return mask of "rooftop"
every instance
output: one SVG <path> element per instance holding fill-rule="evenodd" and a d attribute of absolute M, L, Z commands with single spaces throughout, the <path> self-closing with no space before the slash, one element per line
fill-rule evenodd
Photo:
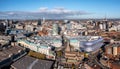
<path fill-rule="evenodd" d="M 29 56 L 26 56 L 22 58 L 11 65 L 13 68 L 18 69 L 33 69 L 31 68 L 38 69 L 51 69 L 52 65 L 53 65 L 53 61 L 42 60 L 34 58 Z"/>
<path fill-rule="evenodd" d="M 120 46 L 120 43 L 114 43 L 107 45 L 108 46 L 115 47 Z"/>
<path fill-rule="evenodd" d="M 49 46 L 46 44 L 41 44 L 38 42 L 32 42 L 25 40 L 18 40 L 18 42 L 22 42 L 21 41 L 26 43 L 27 44 L 32 46 L 36 46 L 40 48 L 46 48 L 46 50 Z"/>
<path fill-rule="evenodd" d="M 9 46 L 11 47 L 4 47 L 0 52 L 0 61 L 1 61 L 9 57 L 10 54 L 17 54 L 19 50 L 20 50 L 24 49 L 18 46 L 11 46 L 13 47 Z"/>

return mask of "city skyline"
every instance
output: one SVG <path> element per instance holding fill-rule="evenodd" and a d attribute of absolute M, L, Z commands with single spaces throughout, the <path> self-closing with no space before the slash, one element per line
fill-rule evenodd
<path fill-rule="evenodd" d="M 119 5 L 120 1 L 118 0 L 73 0 L 75 1 L 69 0 L 24 0 L 26 1 L 22 0 L 1 0 L 0 5 L 1 3 L 0 9 L 1 7 L 0 12 L 0 18 L 11 18 L 11 16 L 14 20 L 15 18 L 19 19 L 21 17 L 25 19 L 25 18 L 29 18 L 38 19 L 44 17 L 49 19 L 50 18 L 54 19 L 54 18 L 58 19 L 65 18 L 73 18 L 75 19 L 78 18 L 76 19 L 89 18 L 87 19 L 92 18 L 104 18 L 106 16 L 108 18 L 120 18 L 120 13 L 119 15 L 120 8 L 119 10 L 120 3 Z"/>

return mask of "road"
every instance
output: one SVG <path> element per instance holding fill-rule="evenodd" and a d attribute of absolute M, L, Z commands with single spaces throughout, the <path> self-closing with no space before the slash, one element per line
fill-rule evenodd
<path fill-rule="evenodd" d="M 91 54 L 89 56 L 91 57 L 88 59 L 92 60 L 103 69 L 108 69 L 104 66 L 99 62 L 98 63 L 97 57 Z"/>

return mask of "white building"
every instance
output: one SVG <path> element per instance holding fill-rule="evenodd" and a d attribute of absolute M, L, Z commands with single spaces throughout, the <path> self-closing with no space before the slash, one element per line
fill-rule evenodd
<path fill-rule="evenodd" d="M 34 28 L 32 25 L 26 25 L 25 28 L 25 30 L 29 31 L 33 31 L 33 27 Z"/>
<path fill-rule="evenodd" d="M 120 25 L 117 25 L 119 26 L 115 26 L 117 27 L 117 31 L 120 31 Z"/>
<path fill-rule="evenodd" d="M 17 24 L 15 25 L 16 29 L 23 29 L 23 25 Z"/>
<path fill-rule="evenodd" d="M 110 28 L 109 31 L 115 30 L 116 32 L 118 29 L 118 27 L 116 26 L 114 26 Z"/>
<path fill-rule="evenodd" d="M 54 60 L 55 58 L 55 56 L 54 51 L 50 50 L 53 48 L 49 46 L 44 44 L 40 44 L 33 40 L 33 43 L 32 41 L 24 40 L 18 40 L 19 41 L 17 41 L 19 45 L 20 43 L 20 45 L 30 49 L 37 52 L 44 54 L 47 56 L 53 57 Z"/>
<path fill-rule="evenodd" d="M 99 27 L 102 31 L 104 28 L 102 23 L 100 23 L 99 26 Z"/>

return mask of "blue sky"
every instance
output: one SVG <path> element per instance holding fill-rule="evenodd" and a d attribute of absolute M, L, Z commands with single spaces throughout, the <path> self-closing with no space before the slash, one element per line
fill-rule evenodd
<path fill-rule="evenodd" d="M 35 11 L 33 12 L 37 11 L 41 11 L 39 9 L 44 7 L 45 9 L 45 7 L 50 10 L 57 7 L 61 7 L 68 10 L 75 11 L 80 11 L 88 13 L 92 13 L 91 14 L 87 14 L 78 16 L 78 17 L 83 18 L 104 18 L 106 14 L 108 18 L 120 18 L 120 0 L 0 0 L 0 11 L 28 11 L 26 12 L 32 11 L 30 12 Z"/>

